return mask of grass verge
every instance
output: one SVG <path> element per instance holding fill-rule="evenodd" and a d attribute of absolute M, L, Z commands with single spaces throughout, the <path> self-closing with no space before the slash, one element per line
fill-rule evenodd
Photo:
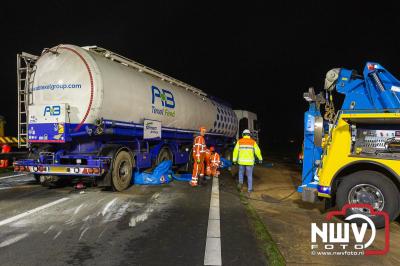
<path fill-rule="evenodd" d="M 249 203 L 248 199 L 244 196 L 242 192 L 240 192 L 240 200 L 244 205 L 250 221 L 255 232 L 256 237 L 260 243 L 262 250 L 270 266 L 271 265 L 278 265 L 276 266 L 286 265 L 285 259 L 279 250 L 276 244 L 273 240 L 266 227 L 253 206 Z"/>

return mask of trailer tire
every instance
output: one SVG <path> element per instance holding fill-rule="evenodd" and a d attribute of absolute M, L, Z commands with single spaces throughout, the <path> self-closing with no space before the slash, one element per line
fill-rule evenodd
<path fill-rule="evenodd" d="M 194 160 L 193 157 L 193 148 L 190 148 L 189 151 L 188 155 L 188 159 L 187 163 L 184 164 L 181 170 L 181 171 L 185 172 L 189 172 L 192 173 L 193 169 Z"/>
<path fill-rule="evenodd" d="M 40 174 L 33 174 L 33 176 L 38 184 L 39 182 L 40 184 Z"/>
<path fill-rule="evenodd" d="M 164 161 L 169 160 L 173 161 L 173 156 L 170 150 L 167 146 L 165 146 L 161 148 L 157 156 L 156 162 L 156 166 L 157 165 Z"/>
<path fill-rule="evenodd" d="M 228 159 L 226 160 L 232 161 L 233 155 L 233 149 L 231 148 L 226 148 L 225 150 L 224 148 L 223 154 L 223 158 Z"/>
<path fill-rule="evenodd" d="M 338 208 L 342 209 L 345 204 L 352 203 L 376 203 L 374 209 L 378 211 L 380 210 L 388 213 L 390 221 L 396 219 L 400 212 L 400 197 L 398 187 L 385 175 L 376 171 L 365 170 L 356 172 L 344 177 L 339 185 L 336 196 L 336 201 Z M 384 216 L 369 216 L 367 210 L 357 210 L 349 209 L 346 214 L 347 218 L 350 214 L 361 213 L 367 215 L 374 223 L 377 228 L 383 228 L 385 225 Z M 354 219 L 354 221 L 359 224 L 366 221 Z"/>
<path fill-rule="evenodd" d="M 133 169 L 133 159 L 130 153 L 124 150 L 122 150 L 116 154 L 113 164 L 112 173 L 111 180 L 112 178 L 112 187 L 114 191 L 122 191 L 128 188 L 131 182 Z"/>

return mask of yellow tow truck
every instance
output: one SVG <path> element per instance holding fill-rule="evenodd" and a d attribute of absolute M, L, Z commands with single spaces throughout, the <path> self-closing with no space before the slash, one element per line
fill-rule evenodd
<path fill-rule="evenodd" d="M 354 70 L 340 69 L 334 69 L 328 72 L 325 82 L 325 98 L 322 94 L 316 95 L 312 89 L 304 95 L 306 100 L 310 103 L 310 108 L 305 114 L 304 138 L 303 183 L 298 189 L 304 201 L 314 202 L 320 199 L 325 200 L 327 207 L 337 206 L 340 210 L 345 204 L 366 204 L 372 207 L 373 211 L 369 208 L 352 208 L 347 211 L 347 216 L 356 213 L 364 214 L 370 217 L 377 227 L 381 227 L 385 225 L 384 217 L 374 213 L 384 211 L 389 215 L 390 220 L 396 219 L 400 213 L 400 82 L 378 63 L 367 63 L 362 76 L 358 75 Z M 332 92 L 335 88 L 339 93 L 346 94 L 341 110 L 335 113 L 333 105 Z M 321 104 L 325 104 L 325 116 L 321 115 L 320 108 Z"/>

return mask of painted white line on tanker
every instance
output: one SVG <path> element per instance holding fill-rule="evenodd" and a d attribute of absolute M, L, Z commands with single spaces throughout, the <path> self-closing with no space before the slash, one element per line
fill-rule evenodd
<path fill-rule="evenodd" d="M 219 197 L 219 183 L 218 178 L 214 177 L 213 179 L 213 183 L 212 187 L 210 204 L 208 225 L 207 232 L 206 245 L 204 259 L 204 265 L 222 265 L 221 248 L 220 218 Z"/>
<path fill-rule="evenodd" d="M 12 175 L 8 176 L 0 177 L 0 180 L 6 179 L 14 177 L 23 176 L 30 175 L 27 173 L 25 174 L 20 174 Z"/>
<path fill-rule="evenodd" d="M 27 216 L 53 206 L 60 203 L 65 201 L 69 199 L 70 198 L 66 197 L 55 201 L 38 207 L 33 209 L 17 215 L 4 220 L 0 221 L 0 226 L 2 226 L 16 221 Z"/>

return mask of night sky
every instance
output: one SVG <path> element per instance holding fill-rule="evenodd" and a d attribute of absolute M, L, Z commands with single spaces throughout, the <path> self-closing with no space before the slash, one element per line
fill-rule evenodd
<path fill-rule="evenodd" d="M 163 1 L 159 2 L 145 1 L 133 1 L 122 3 L 115 1 L 92 1 L 88 2 L 54 1 L 47 3 L 31 0 L 29 5 L 15 0 L 15 6 L 3 2 L 0 13 L 2 55 L 0 62 L 2 86 L 0 112 L 8 120 L 7 135 L 15 134 L 17 109 L 16 98 L 16 54 L 23 51 L 39 55 L 43 48 L 63 43 L 75 44 L 80 46 L 97 45 L 118 53 L 186 82 L 227 101 L 236 109 L 247 109 L 257 113 L 262 124 L 261 143 L 265 149 L 277 149 L 289 146 L 297 150 L 301 146 L 303 126 L 303 114 L 308 106 L 301 96 L 310 85 L 322 90 L 326 72 L 332 68 L 341 67 L 362 70 L 366 61 L 375 61 L 380 63 L 394 75 L 400 77 L 400 36 L 400 16 L 396 4 L 371 1 L 262 1 L 257 4 L 252 1 L 241 1 L 237 4 L 200 1 Z M 292 145 L 288 140 L 296 140 Z"/>

